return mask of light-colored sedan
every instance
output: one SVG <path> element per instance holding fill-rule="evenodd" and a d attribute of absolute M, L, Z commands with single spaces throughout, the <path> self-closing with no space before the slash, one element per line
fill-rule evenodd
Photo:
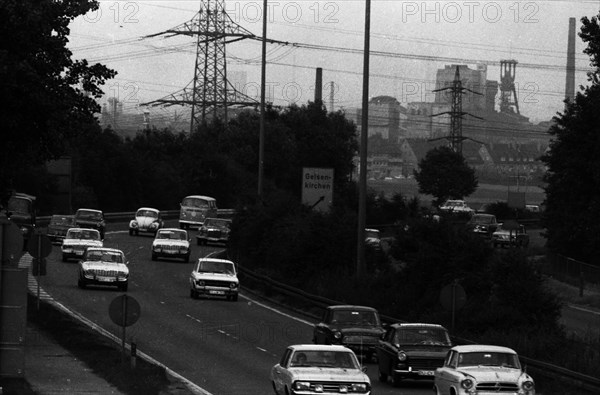
<path fill-rule="evenodd" d="M 62 261 L 66 262 L 70 259 L 81 259 L 83 256 L 86 249 L 90 247 L 102 247 L 103 243 L 100 232 L 96 229 L 80 228 L 70 228 L 67 232 L 61 248 L 62 256 Z"/>
<path fill-rule="evenodd" d="M 129 271 L 124 253 L 120 250 L 112 248 L 98 247 L 91 247 L 86 250 L 82 260 L 79 263 L 79 271 L 78 286 L 83 289 L 90 285 L 96 285 L 115 286 L 121 291 L 127 291 L 128 287 Z"/>
<path fill-rule="evenodd" d="M 153 241 L 151 258 L 155 262 L 159 257 L 168 258 L 178 258 L 182 259 L 186 262 L 189 262 L 190 254 L 190 240 L 186 230 L 175 228 L 164 228 L 158 230 Z"/>
<path fill-rule="evenodd" d="M 290 345 L 284 352 L 279 363 L 272 367 L 270 377 L 275 393 L 280 395 L 337 394 L 343 393 L 358 394 L 371 394 L 371 383 L 369 378 L 366 374 L 366 367 L 362 367 L 353 351 L 343 346 L 337 345 L 324 345 L 304 344 L 302 345 Z"/>
<path fill-rule="evenodd" d="M 434 377 L 434 390 L 437 395 L 469 395 L 495 393 L 522 395 L 535 395 L 535 388 L 534 381 L 521 367 L 517 353 L 510 348 L 491 345 L 463 345 L 451 348 L 446 357 L 443 367 L 436 369 Z"/>
<path fill-rule="evenodd" d="M 139 233 L 150 233 L 155 235 L 158 229 L 162 228 L 164 224 L 161 215 L 160 211 L 156 209 L 147 207 L 142 207 L 137 210 L 135 215 L 135 219 L 131 220 L 129 224 L 129 235 L 139 235 Z"/>
<path fill-rule="evenodd" d="M 239 283 L 234 263 L 230 260 L 211 258 L 200 258 L 195 266 L 189 278 L 190 288 L 190 298 L 197 299 L 199 295 L 225 297 L 227 300 L 238 301 Z"/>

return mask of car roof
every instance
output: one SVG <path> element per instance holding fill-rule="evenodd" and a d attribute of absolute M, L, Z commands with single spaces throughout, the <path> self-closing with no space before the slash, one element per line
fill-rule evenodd
<path fill-rule="evenodd" d="M 136 211 L 145 210 L 150 211 L 159 212 L 159 210 L 154 208 L 146 207 L 141 207 Z"/>
<path fill-rule="evenodd" d="M 442 329 L 446 330 L 447 329 L 443 326 L 438 324 L 422 323 L 395 323 L 390 326 L 396 328 L 433 328 Z"/>
<path fill-rule="evenodd" d="M 201 262 L 216 262 L 233 263 L 232 261 L 224 259 L 212 258 L 200 258 L 198 259 L 198 263 Z"/>
<path fill-rule="evenodd" d="M 75 226 L 70 228 L 66 231 L 68 232 L 72 230 L 83 231 L 90 231 L 98 233 L 100 232 L 96 229 L 90 228 L 77 227 Z"/>
<path fill-rule="evenodd" d="M 374 307 L 355 305 L 331 305 L 333 306 L 328 306 L 327 309 L 336 310 L 354 310 L 377 311 L 377 309 L 373 308 Z"/>
<path fill-rule="evenodd" d="M 98 251 L 102 251 L 118 253 L 124 254 L 122 250 L 114 248 L 106 247 L 88 247 L 86 250 L 86 252 L 93 251 L 93 250 Z"/>
<path fill-rule="evenodd" d="M 496 352 L 518 354 L 512 349 L 507 347 L 492 345 L 487 345 L 476 344 L 472 345 L 461 345 L 452 347 L 451 349 L 460 353 L 473 352 Z"/>
<path fill-rule="evenodd" d="M 216 200 L 215 198 L 203 195 L 188 195 L 190 196 L 186 196 L 184 199 L 192 198 L 208 200 L 212 200 L 212 201 Z"/>
<path fill-rule="evenodd" d="M 187 232 L 186 230 L 178 228 L 162 228 L 157 231 L 159 232 L 175 232 L 173 231 L 180 232 Z"/>
<path fill-rule="evenodd" d="M 86 211 L 91 212 L 102 213 L 102 211 L 101 210 L 93 209 L 81 208 L 77 210 L 77 212 Z"/>
<path fill-rule="evenodd" d="M 342 351 L 351 352 L 350 348 L 340 345 L 334 345 L 312 344 L 296 344 L 288 346 L 288 348 L 297 351 Z"/>

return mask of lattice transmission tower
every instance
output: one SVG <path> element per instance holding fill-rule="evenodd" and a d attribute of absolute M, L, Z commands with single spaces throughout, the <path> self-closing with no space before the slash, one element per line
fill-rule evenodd
<path fill-rule="evenodd" d="M 185 35 L 196 37 L 196 55 L 194 76 L 192 81 L 182 90 L 145 104 L 152 106 L 190 105 L 191 109 L 190 132 L 194 131 L 197 125 L 209 119 L 224 118 L 227 123 L 227 108 L 231 106 L 258 106 L 257 101 L 237 91 L 227 78 L 226 55 L 226 44 L 246 39 L 260 39 L 252 33 L 235 23 L 226 12 L 224 6 L 225 0 L 201 0 L 199 12 L 189 21 L 160 33 L 153 34 L 145 37 Z"/>
<path fill-rule="evenodd" d="M 431 115 L 436 116 L 447 114 L 450 115 L 450 134 L 447 136 L 428 140 L 431 141 L 445 139 L 449 141 L 450 148 L 454 151 L 462 154 L 462 142 L 470 138 L 462 136 L 462 121 L 464 115 L 469 115 L 475 118 L 484 119 L 462 111 L 462 95 L 466 92 L 481 95 L 481 93 L 473 91 L 462 86 L 462 82 L 460 78 L 459 66 L 456 66 L 455 76 L 451 86 L 439 89 L 433 90 L 433 92 L 448 91 L 451 93 L 451 109 L 452 110 Z"/>

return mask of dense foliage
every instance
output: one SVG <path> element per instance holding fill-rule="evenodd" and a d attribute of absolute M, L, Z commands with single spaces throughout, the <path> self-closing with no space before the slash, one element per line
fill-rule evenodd
<path fill-rule="evenodd" d="M 459 153 L 446 146 L 442 146 L 431 149 L 419 163 L 419 169 L 414 170 L 414 175 L 419 185 L 419 192 L 425 194 L 430 194 L 435 198 L 433 202 L 434 206 L 439 206 L 448 199 L 461 199 L 473 193 L 476 189 L 478 184 L 474 169 L 469 166 L 463 156 Z"/>
<path fill-rule="evenodd" d="M 26 179 L 37 167 L 65 153 L 65 142 L 82 128 L 95 123 L 94 114 L 100 109 L 95 100 L 102 94 L 100 87 L 108 79 L 112 78 L 116 73 L 100 64 L 89 65 L 86 60 L 72 60 L 72 54 L 66 47 L 69 31 L 68 25 L 75 18 L 97 8 L 97 1 L 66 0 L 62 1 L 5 0 L 0 3 L 0 93 L 4 103 L 0 108 L 0 123 L 3 127 L 2 150 L 0 157 L 0 190 L 5 194 L 8 189 L 17 188 L 23 189 Z"/>
<path fill-rule="evenodd" d="M 594 264 L 599 264 L 600 246 L 596 238 L 600 231 L 600 223 L 597 219 L 600 215 L 600 113 L 598 109 L 600 105 L 600 28 L 597 16 L 590 19 L 583 17 L 580 36 L 587 46 L 584 52 L 591 57 L 591 64 L 594 70 L 588 74 L 590 84 L 577 94 L 574 101 L 567 102 L 564 112 L 555 116 L 550 132 L 553 136 L 549 152 L 542 158 L 548 168 L 547 175 L 545 223 L 547 229 L 548 247 L 558 253 Z"/>

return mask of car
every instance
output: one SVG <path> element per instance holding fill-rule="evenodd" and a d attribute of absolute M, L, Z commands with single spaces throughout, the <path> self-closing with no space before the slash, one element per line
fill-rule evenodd
<path fill-rule="evenodd" d="M 446 328 L 441 325 L 425 323 L 395 323 L 388 327 L 377 348 L 377 356 L 380 382 L 387 382 L 390 377 L 394 386 L 399 386 L 402 380 L 407 379 L 419 380 L 424 379 L 432 380 L 436 368 L 441 367 L 448 351 L 452 346 L 452 342 Z"/>
<path fill-rule="evenodd" d="M 154 261 L 161 257 L 166 258 L 178 258 L 182 259 L 186 262 L 189 262 L 191 252 L 190 247 L 190 240 L 186 230 L 175 228 L 163 228 L 158 230 L 153 241 L 152 246 L 151 259 Z"/>
<path fill-rule="evenodd" d="M 155 235 L 158 230 L 164 226 L 164 221 L 162 220 L 160 211 L 156 209 L 148 207 L 142 207 L 137 210 L 135 214 L 135 218 L 129 222 L 129 235 L 139 235 L 139 233 L 148 233 Z"/>
<path fill-rule="evenodd" d="M 83 228 L 88 228 L 97 229 L 100 233 L 102 239 L 104 239 L 105 233 L 105 229 L 106 225 L 103 212 L 101 210 L 81 208 L 76 211 L 75 216 L 76 225 Z"/>
<path fill-rule="evenodd" d="M 206 218 L 204 222 L 200 227 L 196 237 L 197 245 L 205 245 L 210 242 L 213 243 L 224 243 L 226 246 L 228 243 L 232 220 L 221 218 Z"/>
<path fill-rule="evenodd" d="M 274 392 L 279 395 L 306 394 L 338 394 L 342 393 L 371 395 L 371 382 L 366 373 L 366 367 L 362 367 L 353 351 L 343 346 L 334 345 L 297 344 L 288 346 L 285 350 L 279 362 L 271 368 L 270 378 Z"/>
<path fill-rule="evenodd" d="M 521 367 L 518 355 L 515 351 L 507 347 L 488 345 L 462 345 L 453 347 L 449 350 L 442 367 L 436 369 L 434 376 L 434 392 L 438 395 L 444 394 L 467 395 L 482 393 L 500 393 L 526 395 L 535 395 L 535 387 L 534 380 Z"/>
<path fill-rule="evenodd" d="M 464 200 L 455 199 L 451 199 L 445 201 L 438 209 L 443 212 L 454 213 L 464 213 L 471 214 L 475 211 L 471 208 L 470 208 Z"/>
<path fill-rule="evenodd" d="M 116 286 L 121 291 L 127 291 L 128 287 L 129 274 L 128 263 L 123 252 L 118 249 L 102 247 L 89 247 L 86 251 L 82 259 L 79 263 L 79 267 L 78 286 L 83 289 L 90 285 Z"/>
<path fill-rule="evenodd" d="M 200 258 L 195 266 L 189 278 L 190 290 L 190 298 L 197 299 L 199 295 L 224 297 L 228 300 L 234 301 L 238 301 L 239 286 L 239 282 L 236 271 L 235 264 L 231 261 L 223 259 L 211 258 Z"/>
<path fill-rule="evenodd" d="M 514 246 L 521 247 L 528 247 L 530 241 L 530 237 L 526 230 L 525 226 L 521 224 L 500 224 L 496 230 L 492 235 L 492 243 L 494 247 Z"/>
<path fill-rule="evenodd" d="M 52 215 L 48 224 L 46 234 L 53 244 L 54 243 L 61 244 L 66 236 L 68 229 L 76 227 L 75 219 L 73 215 Z"/>
<path fill-rule="evenodd" d="M 313 344 L 336 344 L 346 346 L 360 356 L 364 356 L 367 360 L 371 360 L 375 353 L 380 338 L 385 331 L 378 312 L 375 308 L 366 306 L 350 305 L 335 305 L 326 307 L 320 322 L 314 325 L 313 332 Z"/>
<path fill-rule="evenodd" d="M 66 262 L 70 259 L 81 259 L 83 256 L 87 248 L 92 247 L 103 247 L 103 242 L 101 238 L 100 233 L 97 229 L 83 228 L 70 228 L 67 232 L 61 247 L 62 257 L 62 261 Z"/>
<path fill-rule="evenodd" d="M 179 226 L 181 229 L 198 228 L 202 225 L 207 218 L 216 218 L 218 213 L 217 203 L 216 199 L 208 196 L 200 195 L 190 195 L 182 199 L 180 206 Z"/>
<path fill-rule="evenodd" d="M 467 223 L 467 228 L 475 234 L 489 239 L 498 226 L 498 222 L 495 215 L 491 214 L 477 213 L 473 214 Z"/>

